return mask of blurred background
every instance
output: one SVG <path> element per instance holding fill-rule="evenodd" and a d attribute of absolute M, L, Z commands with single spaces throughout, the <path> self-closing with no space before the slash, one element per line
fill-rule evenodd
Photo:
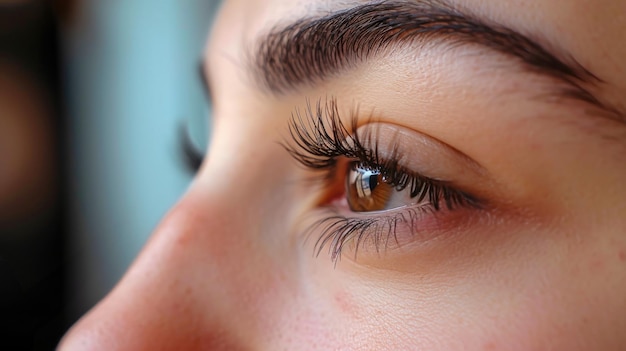
<path fill-rule="evenodd" d="M 210 107 L 200 80 L 199 67 L 208 31 L 219 4 L 218 0 L 159 1 L 141 0 L 38 0 L 0 0 L 0 350 L 51 350 L 68 327 L 108 292 L 128 267 L 160 219 L 186 189 L 193 175 L 185 162 L 182 145 L 186 132 L 196 149 L 205 149 L 209 132 Z"/>

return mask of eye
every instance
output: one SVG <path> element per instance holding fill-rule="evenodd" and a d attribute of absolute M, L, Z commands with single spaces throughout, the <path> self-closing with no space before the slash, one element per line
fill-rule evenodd
<path fill-rule="evenodd" d="M 315 243 L 315 252 L 318 256 L 324 248 L 328 249 L 331 259 L 336 262 L 344 250 L 349 248 L 355 254 L 365 248 L 373 248 L 375 252 L 418 240 L 425 240 L 444 233 L 449 233 L 472 214 L 482 209 L 484 201 L 463 190 L 456 183 L 449 180 L 459 174 L 449 170 L 467 161 L 449 148 L 419 133 L 406 130 L 400 127 L 372 121 L 358 128 L 358 119 L 353 115 L 349 129 L 342 123 L 335 102 L 331 100 L 324 109 L 320 103 L 316 110 L 307 109 L 304 117 L 296 110 L 289 124 L 289 132 L 292 138 L 283 144 L 288 152 L 302 165 L 321 176 L 319 195 L 312 210 L 317 219 L 304 232 L 306 237 L 313 234 L 319 235 Z M 455 168 L 465 170 L 471 166 Z"/>
<path fill-rule="evenodd" d="M 429 206 L 436 210 L 440 210 L 443 204 L 449 210 L 465 204 L 470 200 L 468 196 L 439 181 L 421 176 L 398 168 L 397 161 L 393 160 L 379 165 L 366 160 L 361 160 L 349 163 L 345 180 L 345 194 L 341 195 L 346 198 L 347 205 L 352 212 L 371 212 L 392 210 L 410 206 Z"/>

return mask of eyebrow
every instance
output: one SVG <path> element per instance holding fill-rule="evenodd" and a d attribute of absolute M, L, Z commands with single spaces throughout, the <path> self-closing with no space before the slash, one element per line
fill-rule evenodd
<path fill-rule="evenodd" d="M 422 0 L 400 1 L 396 0 L 370 3 L 331 13 L 325 16 L 304 18 L 284 27 L 276 27 L 261 39 L 251 57 L 252 70 L 257 81 L 272 93 L 279 94 L 297 89 L 304 85 L 315 85 L 357 65 L 376 55 L 402 45 L 411 44 L 419 47 L 436 40 L 452 44 L 477 44 L 518 60 L 529 70 L 564 82 L 566 87 L 558 92 L 565 96 L 588 102 L 614 114 L 614 109 L 604 104 L 584 86 L 602 84 L 600 79 L 581 65 L 570 54 L 560 55 L 568 60 L 561 59 L 537 42 L 514 30 L 498 24 L 489 24 L 473 15 L 464 13 L 441 0 Z"/>

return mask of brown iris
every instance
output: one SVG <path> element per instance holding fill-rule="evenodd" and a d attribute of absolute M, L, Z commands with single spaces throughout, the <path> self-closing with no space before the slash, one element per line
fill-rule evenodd
<path fill-rule="evenodd" d="M 346 194 L 347 200 L 351 210 L 357 212 L 378 211 L 388 209 L 387 207 L 394 188 L 384 181 L 382 176 L 379 171 L 361 167 L 357 164 L 353 164 L 350 168 L 347 179 Z"/>

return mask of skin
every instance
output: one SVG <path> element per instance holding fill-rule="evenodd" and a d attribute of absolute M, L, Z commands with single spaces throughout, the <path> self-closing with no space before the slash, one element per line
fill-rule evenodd
<path fill-rule="evenodd" d="M 348 6 L 351 2 L 266 0 L 226 0 L 208 42 L 206 62 L 214 109 L 214 131 L 207 158 L 188 192 L 163 220 L 138 258 L 115 289 L 67 333 L 59 350 L 571 350 L 622 350 L 626 348 L 626 213 L 624 175 L 626 171 L 626 125 L 622 119 L 626 89 L 626 43 L 626 2 L 607 0 L 524 0 L 514 1 L 460 0 L 454 3 L 481 16 L 528 34 L 540 33 L 548 45 L 557 44 L 605 82 L 593 88 L 596 96 L 620 112 L 610 119 L 585 102 L 571 100 L 547 101 L 536 96 L 556 82 L 512 67 L 509 59 L 493 53 L 486 59 L 474 54 L 484 52 L 475 47 L 406 49 L 372 59 L 337 77 L 276 96 L 267 93 L 250 79 L 245 48 L 278 23 L 292 21 L 312 11 Z M 348 116 L 355 102 L 361 111 L 376 111 L 379 122 L 406 132 L 409 138 L 432 141 L 433 147 L 414 150 L 407 142 L 407 162 L 432 176 L 450 180 L 464 190 L 488 200 L 485 209 L 463 209 L 456 216 L 427 221 L 420 235 L 400 235 L 400 245 L 377 250 L 365 241 L 357 256 L 349 245 L 336 265 L 324 249 L 318 257 L 314 256 L 315 231 L 308 241 L 302 233 L 328 186 L 305 182 L 314 172 L 300 167 L 278 143 L 288 137 L 287 126 L 294 108 L 329 96 L 336 97 L 342 116 Z M 457 152 L 481 167 L 475 169 L 451 155 Z"/>

